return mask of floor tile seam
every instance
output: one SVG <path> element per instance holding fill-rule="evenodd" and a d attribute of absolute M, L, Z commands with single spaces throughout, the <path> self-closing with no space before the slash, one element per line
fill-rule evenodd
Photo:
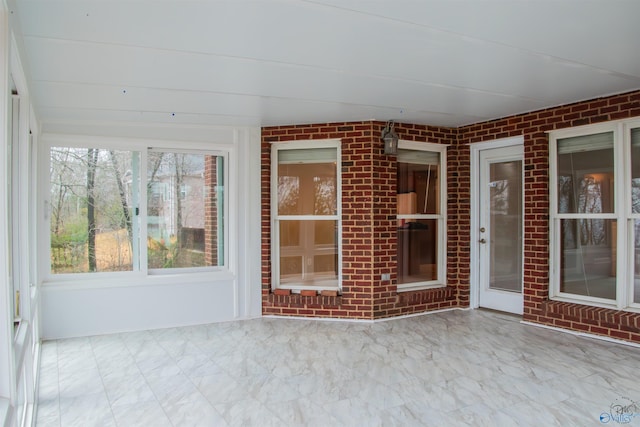
<path fill-rule="evenodd" d="M 60 423 L 61 417 L 61 406 L 60 397 L 59 393 L 58 393 L 55 399 L 55 403 L 56 402 L 53 406 L 55 406 L 56 409 L 54 414 L 50 416 L 55 416 L 58 420 Z M 36 413 L 34 419 L 36 420 L 36 424 L 37 426 L 37 421 L 39 417 L 39 413 L 40 405 L 38 404 L 36 408 Z"/>
<path fill-rule="evenodd" d="M 215 408 L 216 405 L 232 403 L 234 404 L 243 399 L 240 399 L 230 400 L 222 402 L 215 402 L 215 403 L 210 400 L 204 392 L 202 388 L 196 386 L 197 389 L 200 393 L 211 406 Z M 217 409 L 215 410 L 219 413 Z"/>
<path fill-rule="evenodd" d="M 170 424 L 175 427 L 179 427 L 181 426 L 176 426 L 174 422 L 172 420 L 167 410 L 166 406 L 159 398 L 156 392 L 148 381 L 148 380 L 144 374 L 143 372 L 142 374 L 143 376 L 146 384 L 149 388 L 154 397 L 155 401 L 159 405 L 162 412 L 163 413 Z"/>
<path fill-rule="evenodd" d="M 551 387 L 548 387 L 543 384 L 536 384 L 543 388 L 535 390 L 538 392 L 535 396 L 531 396 L 527 393 L 518 388 L 512 389 L 498 388 L 498 391 L 512 395 L 521 398 L 520 402 L 529 402 L 533 401 L 541 405 L 546 406 L 547 404 L 543 401 L 539 400 L 540 394 L 545 388 L 551 389 Z M 542 395 L 542 400 L 544 400 L 546 395 Z M 561 399 L 564 400 L 570 398 L 570 396 L 565 399 Z M 529 384 L 530 382 L 525 383 Z"/>
<path fill-rule="evenodd" d="M 593 422 L 593 425 L 605 425 L 599 420 L 599 415 L 604 412 L 609 408 L 602 408 L 602 410 L 594 408 L 594 412 L 592 415 L 582 414 L 585 421 L 589 421 Z M 559 411 L 563 416 L 567 414 L 564 408 L 559 407 L 564 404 L 569 404 L 572 398 L 549 405 L 543 405 L 550 410 L 554 410 L 555 409 Z M 552 414 L 556 420 L 558 419 L 556 415 Z M 558 420 L 561 422 L 564 420 Z"/>
<path fill-rule="evenodd" d="M 66 396 L 60 396 L 60 409 L 59 414 L 61 415 L 65 412 L 71 412 L 78 411 L 82 408 L 79 408 L 78 401 L 82 401 L 95 399 L 96 401 L 104 399 L 104 403 L 109 407 L 109 411 L 111 411 L 111 404 L 104 390 L 101 391 L 81 394 L 82 395 Z M 70 411 L 64 411 L 62 410 L 65 405 L 71 408 Z M 73 404 L 73 406 L 69 405 Z"/>
<path fill-rule="evenodd" d="M 91 346 L 94 351 L 98 354 L 100 354 L 111 351 L 112 352 L 117 351 L 128 350 L 127 346 L 124 342 L 120 341 L 121 342 L 114 342 L 109 344 L 103 343 L 92 343 Z"/>
<path fill-rule="evenodd" d="M 115 425 L 118 426 L 118 424 L 113 407 L 112 403 L 113 403 L 110 397 L 108 392 L 103 374 L 98 368 L 98 372 L 100 376 L 100 380 L 102 385 L 102 389 L 107 400 L 109 407 L 109 411 Z M 98 362 L 96 357 L 95 350 L 93 345 L 91 345 L 91 349 L 93 357 L 95 363 L 97 368 L 98 366 Z"/>
<path fill-rule="evenodd" d="M 221 408 L 228 408 L 228 402 L 221 402 L 223 403 L 214 404 L 210 403 L 212 407 L 213 407 L 217 414 L 219 414 L 220 418 L 224 420 L 227 426 L 236 425 L 248 426 L 249 424 L 244 423 L 240 424 L 231 424 L 225 415 L 226 414 L 230 416 L 226 411 L 222 412 Z M 283 426 L 287 426 L 286 422 L 275 413 L 270 407 L 255 399 L 251 398 L 253 400 L 265 410 L 274 418 L 279 420 Z M 238 403 L 243 401 L 238 401 L 233 403 L 233 407 Z"/>
<path fill-rule="evenodd" d="M 160 404 L 154 395 L 152 399 L 149 399 L 137 400 L 134 402 L 118 402 L 117 400 L 113 401 L 108 397 L 110 404 L 111 407 L 114 411 L 116 408 L 120 408 L 128 406 L 133 406 L 146 403 L 154 402 Z"/>
<path fill-rule="evenodd" d="M 496 392 L 502 394 L 505 399 L 509 400 L 509 406 L 513 406 L 522 402 L 525 402 L 530 400 L 528 396 L 524 395 L 523 393 L 518 390 L 513 391 L 510 389 L 508 390 L 501 387 L 497 387 L 489 390 L 492 392 Z M 465 408 L 473 405 L 478 402 L 474 402 L 464 406 Z M 466 391 L 472 394 L 474 394 L 472 391 L 467 389 Z M 498 409 L 491 406 L 487 406 L 493 409 Z M 500 408 L 504 410 L 504 407 Z M 511 400 L 513 397 L 513 401 Z"/>
<path fill-rule="evenodd" d="M 56 382 L 55 380 L 56 388 L 56 399 L 57 403 L 56 404 L 58 419 L 61 424 L 61 412 L 60 389 L 61 391 L 60 384 L 59 358 L 58 351 L 59 347 L 56 343 L 55 350 L 56 348 L 55 357 L 55 364 Z M 40 391 L 38 388 L 38 397 Z M 36 421 L 37 419 L 37 413 L 36 415 Z"/>
<path fill-rule="evenodd" d="M 192 378 L 184 372 L 183 372 L 181 368 L 181 374 L 191 385 L 195 391 L 197 391 L 200 396 L 204 398 L 208 401 L 202 392 Z M 149 385 L 149 380 L 144 374 L 146 384 L 150 388 L 156 399 L 161 405 L 163 402 L 158 396 L 153 389 L 150 383 Z M 187 398 L 183 396 L 174 402 L 182 403 L 180 402 L 190 402 Z M 168 376 L 163 378 L 168 378 Z"/>
<path fill-rule="evenodd" d="M 167 361 L 173 363 L 178 370 L 179 370 L 181 374 L 186 376 L 181 367 L 177 364 L 175 360 L 168 355 L 164 355 L 157 359 L 163 362 L 158 365 L 153 367 L 153 369 L 147 369 L 143 364 L 149 360 L 149 358 L 141 358 L 141 361 L 134 358 L 134 362 L 137 368 L 140 372 L 145 378 L 147 380 L 154 377 L 154 372 L 163 367 Z M 173 375 L 168 375 L 156 374 L 155 376 L 162 377 L 169 376 Z"/>
<path fill-rule="evenodd" d="M 584 381 L 593 386 L 597 386 L 602 389 L 614 392 L 615 391 L 610 382 L 603 377 L 598 377 L 605 380 L 606 384 L 604 385 L 600 382 L 595 382 L 589 381 L 589 378 L 594 377 L 601 374 L 595 373 L 584 378 Z M 636 385 L 637 391 L 640 395 L 640 384 L 635 380 L 629 380 L 628 378 L 620 379 L 620 383 L 625 382 L 625 386 L 631 384 Z"/>
<path fill-rule="evenodd" d="M 317 409 L 321 411 L 326 418 L 323 419 L 328 419 L 334 421 L 331 423 L 330 424 L 335 426 L 339 426 L 339 424 L 336 424 L 338 420 L 333 414 L 324 408 L 324 404 L 317 404 Z M 276 417 L 282 419 L 286 424 L 287 420 L 283 419 L 285 418 L 278 416 L 280 415 L 276 413 Z M 272 414 L 274 411 L 271 410 Z M 315 419 L 315 416 L 314 418 L 311 419 Z"/>
<path fill-rule="evenodd" d="M 189 381 L 193 386 L 199 397 L 203 399 L 218 416 L 222 419 L 225 419 L 222 415 L 215 407 L 207 398 L 197 386 L 189 377 L 185 375 Z M 194 403 L 199 403 L 191 399 L 190 399 L 185 396 L 181 398 L 176 400 L 171 400 L 172 403 L 176 405 Z M 164 413 L 168 417 L 170 422 L 176 427 L 180 427 L 182 426 L 177 426 L 172 421 L 170 416 L 165 409 L 167 405 L 162 401 L 158 399 L 156 394 L 156 399 L 162 408 Z M 152 389 L 153 394 L 155 394 Z"/>
<path fill-rule="evenodd" d="M 115 342 L 107 344 L 103 342 L 99 343 L 91 343 L 92 349 L 98 354 L 100 354 L 111 351 L 120 351 L 123 349 L 128 349 L 125 343 L 121 341 L 122 342 Z"/>

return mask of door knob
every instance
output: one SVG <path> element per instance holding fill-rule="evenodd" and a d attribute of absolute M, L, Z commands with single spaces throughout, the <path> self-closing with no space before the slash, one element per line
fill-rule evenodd
<path fill-rule="evenodd" d="M 480 243 L 485 244 L 486 242 L 487 241 L 483 238 L 479 240 Z"/>

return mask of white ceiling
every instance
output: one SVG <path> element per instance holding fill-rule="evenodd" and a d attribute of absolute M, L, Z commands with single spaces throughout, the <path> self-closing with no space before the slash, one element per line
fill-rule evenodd
<path fill-rule="evenodd" d="M 269 125 L 391 119 L 411 123 L 458 126 L 562 104 L 640 88 L 640 1 L 636 0 L 521 0 L 316 0 L 217 0 L 205 1 L 173 0 L 9 0 L 13 22 L 20 33 L 26 72 L 37 114 L 43 123 L 96 123 L 105 121 L 229 125 Z"/>

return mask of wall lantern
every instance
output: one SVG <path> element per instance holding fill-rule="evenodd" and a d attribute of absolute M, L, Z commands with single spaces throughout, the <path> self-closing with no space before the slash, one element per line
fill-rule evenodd
<path fill-rule="evenodd" d="M 397 155 L 399 137 L 394 130 L 394 121 L 392 120 L 387 122 L 385 127 L 382 132 L 381 137 L 384 142 L 384 154 L 389 155 Z"/>

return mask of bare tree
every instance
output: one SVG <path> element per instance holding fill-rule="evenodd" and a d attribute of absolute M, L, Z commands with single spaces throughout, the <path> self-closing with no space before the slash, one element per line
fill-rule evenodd
<path fill-rule="evenodd" d="M 97 271 L 96 252 L 96 228 L 95 205 L 95 196 L 94 192 L 95 188 L 95 179 L 98 157 L 99 153 L 99 149 L 89 148 L 87 152 L 87 221 L 88 243 L 88 255 L 89 271 L 93 272 Z"/>
<path fill-rule="evenodd" d="M 149 160 L 153 159 L 153 164 L 151 168 L 151 174 L 148 180 L 147 185 L 147 190 L 150 191 L 151 187 L 155 180 L 158 172 L 162 164 L 164 153 L 162 152 L 154 152 L 149 154 Z"/>
<path fill-rule="evenodd" d="M 122 209 L 123 217 L 123 222 L 125 223 L 120 225 L 126 228 L 130 247 L 131 247 L 133 235 L 131 215 L 130 214 L 126 190 L 122 181 L 123 173 L 121 172 L 119 163 L 114 151 L 110 149 L 109 153 L 115 175 L 115 179 L 117 183 Z"/>
<path fill-rule="evenodd" d="M 65 172 L 68 168 L 66 167 L 69 157 L 69 149 L 59 151 L 55 150 L 56 157 L 55 162 L 52 162 L 50 172 L 51 176 L 52 188 L 56 188 L 54 196 L 55 200 L 51 204 L 52 208 L 53 234 L 59 236 L 62 219 L 62 211 L 64 202 L 66 198 L 69 187 L 66 183 L 64 178 Z M 52 157 L 55 151 L 52 148 Z"/>
<path fill-rule="evenodd" d="M 176 250 L 180 250 L 182 239 L 182 203 L 181 192 L 183 183 L 184 161 L 185 156 L 180 154 L 175 153 L 173 154 L 175 175 L 175 199 L 176 207 L 175 211 L 176 229 Z"/>

